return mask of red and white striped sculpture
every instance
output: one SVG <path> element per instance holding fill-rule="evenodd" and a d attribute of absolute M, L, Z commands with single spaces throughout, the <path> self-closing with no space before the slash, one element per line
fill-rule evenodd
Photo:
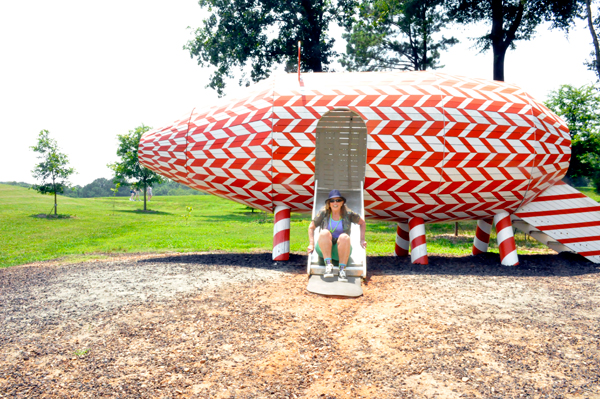
<path fill-rule="evenodd" d="M 562 179 L 568 169 L 570 156 L 570 137 L 566 124 L 543 105 L 515 86 L 507 83 L 428 72 L 373 73 L 322 73 L 302 74 L 302 85 L 295 74 L 275 76 L 248 88 L 242 97 L 224 99 L 222 103 L 194 110 L 172 124 L 145 133 L 139 144 L 139 159 L 143 165 L 169 178 L 199 190 L 270 212 L 283 205 L 293 212 L 311 212 L 314 191 L 315 151 L 315 131 L 320 118 L 333 109 L 344 108 L 356 113 L 365 124 L 368 132 L 366 174 L 363 182 L 365 218 L 407 223 L 409 219 L 420 218 L 426 223 L 471 219 L 478 220 L 489 219 L 500 213 L 512 215 Z M 594 247 L 586 252 L 596 254 Z"/>

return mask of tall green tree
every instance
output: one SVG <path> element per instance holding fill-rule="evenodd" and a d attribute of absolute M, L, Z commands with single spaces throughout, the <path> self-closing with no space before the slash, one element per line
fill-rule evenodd
<path fill-rule="evenodd" d="M 454 37 L 448 38 L 442 36 L 437 40 L 433 37 L 444 28 L 448 21 L 443 0 L 363 0 L 359 8 L 358 17 L 343 36 L 347 41 L 347 54 L 339 61 L 349 70 L 369 71 L 382 70 L 422 70 L 439 68 L 440 51 L 444 50 L 458 42 Z"/>
<path fill-rule="evenodd" d="M 448 0 L 447 4 L 450 10 L 449 16 L 457 23 L 472 23 L 485 22 L 491 25 L 490 31 L 477 39 L 477 46 L 482 51 L 486 51 L 491 48 L 493 52 L 493 79 L 501 81 L 505 79 L 504 68 L 506 53 L 509 48 L 514 48 L 517 41 L 524 40 L 530 40 L 534 35 L 538 26 L 543 23 L 550 23 L 550 28 L 558 28 L 567 31 L 579 14 L 581 7 L 578 0 Z"/>
<path fill-rule="evenodd" d="M 550 109 L 565 120 L 570 130 L 572 145 L 570 166 L 566 177 L 577 178 L 582 177 L 590 179 L 598 190 L 600 190 L 600 93 L 597 86 L 589 85 L 583 86 L 578 88 L 570 85 L 562 85 L 559 89 L 551 93 L 546 103 Z"/>
<path fill-rule="evenodd" d="M 37 157 L 41 162 L 37 164 L 32 172 L 34 178 L 41 182 L 31 187 L 42 194 L 54 194 L 54 215 L 57 215 L 57 194 L 62 193 L 70 184 L 68 178 L 75 172 L 74 169 L 68 166 L 68 156 L 60 152 L 57 142 L 49 136 L 49 130 L 43 130 L 39 132 L 37 145 L 30 147 L 34 152 L 38 153 Z"/>
<path fill-rule="evenodd" d="M 195 30 L 194 37 L 184 47 L 201 66 L 211 66 L 215 68 L 207 87 L 214 89 L 221 95 L 224 91 L 226 79 L 231 78 L 236 70 L 250 68 L 250 77 L 243 76 L 239 83 L 248 85 L 251 81 L 256 82 L 269 76 L 275 67 L 283 64 L 288 65 L 288 69 L 296 70 L 298 41 L 302 41 L 301 58 L 301 71 L 325 72 L 336 55 L 333 49 L 334 39 L 326 34 L 331 23 L 335 21 L 344 25 L 354 11 L 356 0 L 308 0 L 290 1 L 268 0 L 199 0 L 199 5 L 211 13 L 202 23 L 201 27 Z"/>
<path fill-rule="evenodd" d="M 584 2 L 585 10 L 582 16 L 586 19 L 589 31 L 592 38 L 593 49 L 591 53 L 592 60 L 586 62 L 588 69 L 594 71 L 598 80 L 600 80 L 600 40 L 599 36 L 600 30 L 600 6 L 595 6 L 596 16 L 593 15 L 592 0 L 585 0 Z"/>
<path fill-rule="evenodd" d="M 147 188 L 155 184 L 159 184 L 165 181 L 163 177 L 141 165 L 138 158 L 138 149 L 140 140 L 143 134 L 152 128 L 142 124 L 127 134 L 118 135 L 119 145 L 117 153 L 121 160 L 107 166 L 114 171 L 115 176 L 113 181 L 132 185 L 137 188 L 142 189 L 144 194 L 144 211 L 148 210 L 146 198 Z"/>

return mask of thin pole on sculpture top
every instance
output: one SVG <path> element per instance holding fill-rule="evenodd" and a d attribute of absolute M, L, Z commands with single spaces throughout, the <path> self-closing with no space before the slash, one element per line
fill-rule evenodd
<path fill-rule="evenodd" d="M 300 81 L 300 69 L 301 51 L 301 41 L 298 41 L 298 64 L 297 68 L 298 76 L 298 81 Z"/>

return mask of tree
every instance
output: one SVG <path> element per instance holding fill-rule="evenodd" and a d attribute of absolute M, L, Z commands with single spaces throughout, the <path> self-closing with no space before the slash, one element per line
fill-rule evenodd
<path fill-rule="evenodd" d="M 113 212 L 115 211 L 116 199 L 121 183 L 119 182 L 115 183 L 115 188 L 110 188 L 113 194 Z"/>
<path fill-rule="evenodd" d="M 504 66 L 506 51 L 510 48 L 514 48 L 516 42 L 520 40 L 529 40 L 534 36 L 537 26 L 545 22 L 551 23 L 550 28 L 560 28 L 567 32 L 574 19 L 579 15 L 580 7 L 579 0 L 448 0 L 449 14 L 452 19 L 459 23 L 475 23 L 483 21 L 491 23 L 491 31 L 477 39 L 477 46 L 482 51 L 493 50 L 493 80 L 504 81 Z"/>
<path fill-rule="evenodd" d="M 597 87 L 590 85 L 583 86 L 579 88 L 568 85 L 562 85 L 559 89 L 551 93 L 546 104 L 550 109 L 566 121 L 570 131 L 572 141 L 571 160 L 567 176 L 571 178 L 579 178 L 583 177 L 592 180 L 596 190 L 600 190 L 600 94 Z"/>
<path fill-rule="evenodd" d="M 439 33 L 448 21 L 443 5 L 443 0 L 364 0 L 359 9 L 359 18 L 343 36 L 347 41 L 347 54 L 340 61 L 346 69 L 365 71 L 398 69 L 396 70 L 418 70 L 435 69 L 441 67 L 438 63 L 441 51 L 458 42 L 455 38 L 446 38 L 442 36 L 440 40 L 436 42 L 433 38 L 434 34 Z"/>
<path fill-rule="evenodd" d="M 593 47 L 593 51 L 591 52 L 592 60 L 587 62 L 588 69 L 595 72 L 598 80 L 600 80 L 600 41 L 598 36 L 598 32 L 600 29 L 600 15 L 598 15 L 594 18 L 592 14 L 591 0 L 585 0 L 585 11 L 584 15 L 587 21 L 589 31 L 592 37 Z"/>
<path fill-rule="evenodd" d="M 195 32 L 194 37 L 183 47 L 189 51 L 192 58 L 196 57 L 200 66 L 212 66 L 216 68 L 210 79 L 208 86 L 222 95 L 225 87 L 225 79 L 233 77 L 233 70 L 251 67 L 250 78 L 254 83 L 268 77 L 276 65 L 287 64 L 287 71 L 296 70 L 298 41 L 302 41 L 301 58 L 301 71 L 325 72 L 336 54 L 333 50 L 334 39 L 326 35 L 329 26 L 334 20 L 344 25 L 355 9 L 355 0 L 311 0 L 289 1 L 267 0 L 199 0 L 199 5 L 212 13 Z M 239 83 L 249 85 L 248 78 L 244 74 Z"/>
<path fill-rule="evenodd" d="M 128 134 L 118 135 L 119 145 L 117 153 L 121 160 L 107 166 L 115 172 L 114 182 L 127 183 L 133 179 L 132 185 L 137 188 L 143 189 L 144 197 L 144 211 L 147 211 L 146 200 L 146 191 L 148 186 L 162 182 L 164 178 L 140 164 L 138 158 L 138 148 L 140 140 L 143 134 L 152 128 L 142 124 L 141 126 L 137 127 L 133 130 L 130 130 Z"/>
<path fill-rule="evenodd" d="M 40 155 L 36 156 L 41 162 L 37 164 L 32 172 L 35 179 L 40 181 L 40 184 L 33 185 L 32 188 L 42 194 L 54 194 L 54 215 L 57 216 L 57 194 L 63 192 L 70 184 L 68 180 L 69 176 L 75 173 L 74 169 L 68 166 L 68 158 L 66 154 L 61 153 L 55 140 L 49 137 L 49 130 L 43 130 L 39 133 L 37 146 L 29 147 Z"/>

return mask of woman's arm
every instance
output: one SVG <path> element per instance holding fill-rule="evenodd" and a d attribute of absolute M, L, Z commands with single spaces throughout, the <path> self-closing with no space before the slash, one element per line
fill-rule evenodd
<path fill-rule="evenodd" d="M 313 220 L 311 222 L 308 229 L 309 241 L 309 245 L 307 248 L 308 254 L 310 254 L 313 252 L 314 248 L 314 232 L 316 227 Z"/>
<path fill-rule="evenodd" d="M 366 242 L 365 238 L 366 228 L 366 222 L 361 217 L 358 223 L 360 227 L 360 242 L 362 247 L 365 248 L 366 248 Z"/>

